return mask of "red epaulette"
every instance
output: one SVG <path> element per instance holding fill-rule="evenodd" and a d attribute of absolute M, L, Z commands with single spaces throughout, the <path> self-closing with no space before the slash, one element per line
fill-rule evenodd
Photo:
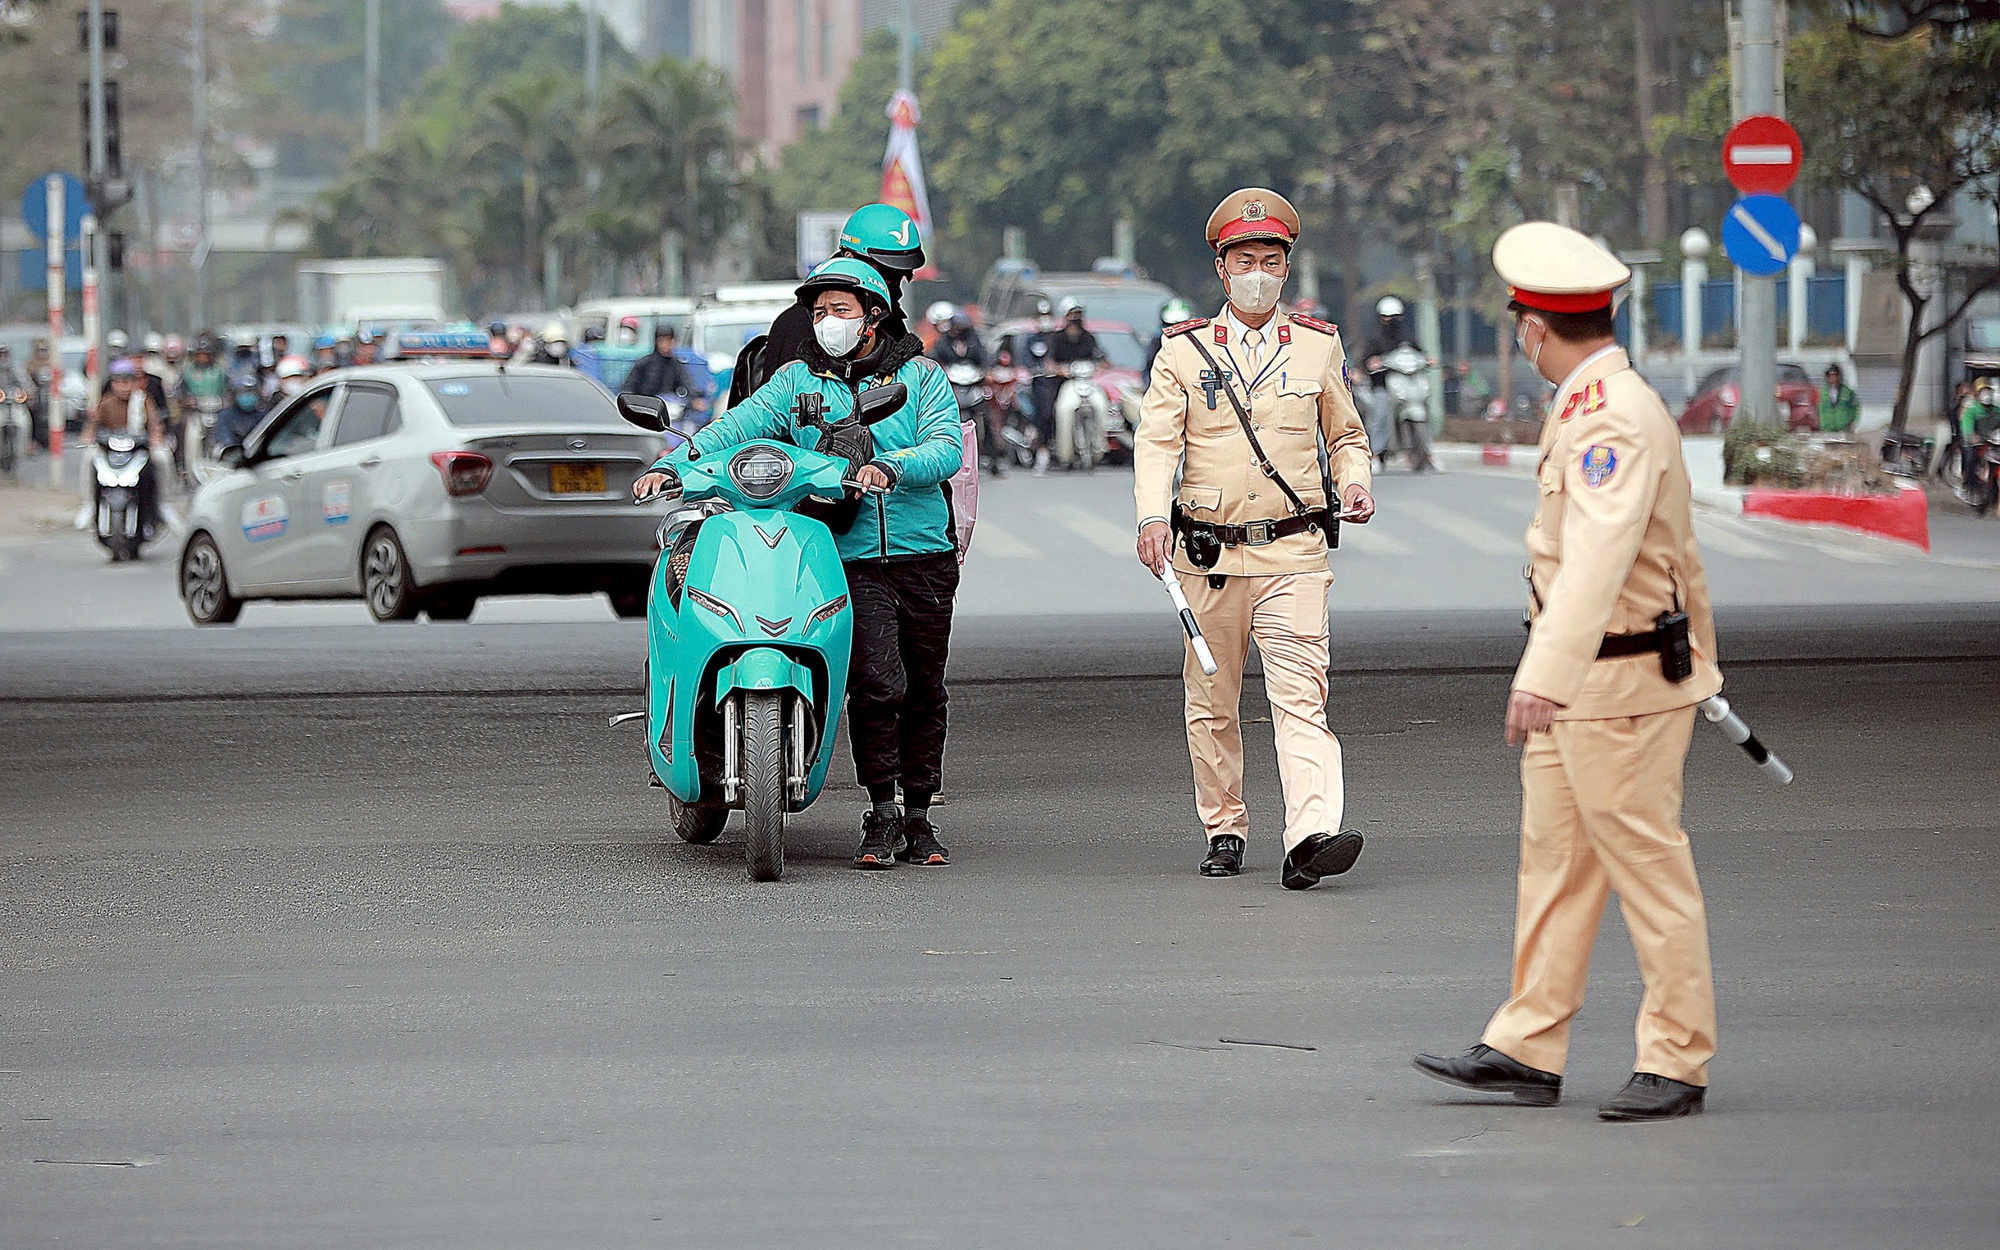
<path fill-rule="evenodd" d="M 1339 332 L 1336 324 L 1309 316 L 1294 314 L 1289 318 L 1293 324 L 1304 326 L 1313 329 L 1330 336 L 1337 336 Z"/>
<path fill-rule="evenodd" d="M 1183 335 L 1210 324 L 1210 319 L 1204 318 L 1197 318 L 1181 322 L 1163 329 L 1163 337 L 1173 337 Z"/>
<path fill-rule="evenodd" d="M 1603 408 L 1607 403 L 1604 383 L 1601 379 L 1592 382 L 1571 396 L 1559 418 L 1562 421 L 1567 421 L 1576 416 L 1588 415 Z"/>

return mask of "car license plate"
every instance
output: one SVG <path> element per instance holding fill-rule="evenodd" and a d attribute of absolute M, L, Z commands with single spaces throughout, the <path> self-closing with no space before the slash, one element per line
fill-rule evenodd
<path fill-rule="evenodd" d="M 605 493 L 607 489 L 605 467 L 597 463 L 558 463 L 550 466 L 550 487 L 552 493 Z"/>

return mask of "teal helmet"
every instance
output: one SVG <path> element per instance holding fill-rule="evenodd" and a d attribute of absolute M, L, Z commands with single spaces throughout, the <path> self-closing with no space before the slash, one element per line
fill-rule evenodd
<path fill-rule="evenodd" d="M 809 308 L 817 292 L 830 289 L 849 290 L 861 295 L 864 306 L 873 303 L 884 313 L 894 306 L 886 281 L 869 263 L 855 259 L 842 257 L 826 261 L 814 268 L 796 290 L 799 302 Z"/>
<path fill-rule="evenodd" d="M 888 268 L 908 273 L 922 268 L 925 262 L 921 236 L 916 222 L 904 211 L 888 204 L 873 203 L 856 210 L 843 225 L 838 242 L 841 248 Z"/>

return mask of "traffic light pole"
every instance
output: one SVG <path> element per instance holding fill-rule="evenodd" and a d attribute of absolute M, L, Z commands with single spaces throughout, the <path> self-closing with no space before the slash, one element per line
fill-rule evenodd
<path fill-rule="evenodd" d="M 1740 269 L 1735 273 L 1741 295 L 1741 313 L 1737 336 L 1740 355 L 1740 396 L 1739 419 L 1768 423 L 1775 421 L 1776 279 L 1745 275 Z M 1741 0 L 1742 44 L 1740 62 L 1742 106 L 1746 115 L 1777 113 L 1775 0 Z"/>

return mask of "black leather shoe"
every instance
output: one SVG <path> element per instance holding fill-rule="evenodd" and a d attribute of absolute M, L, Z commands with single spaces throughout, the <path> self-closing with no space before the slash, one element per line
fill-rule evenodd
<path fill-rule="evenodd" d="M 1422 1054 L 1415 1057 L 1412 1064 L 1419 1072 L 1445 1083 L 1480 1092 L 1510 1094 L 1517 1102 L 1535 1106 L 1553 1106 L 1559 1101 L 1562 1079 L 1559 1075 L 1529 1067 L 1483 1044 L 1476 1044 L 1462 1055 L 1445 1057 Z"/>
<path fill-rule="evenodd" d="M 1599 1118 L 1606 1121 L 1646 1121 L 1676 1118 L 1700 1114 L 1704 1109 L 1705 1087 L 1688 1084 L 1655 1074 L 1635 1072 L 1623 1089 L 1609 1101 L 1598 1108 Z"/>
<path fill-rule="evenodd" d="M 1316 833 L 1305 838 L 1286 856 L 1281 880 L 1286 889 L 1300 890 L 1312 888 L 1324 877 L 1341 875 L 1351 869 L 1361 853 L 1363 842 L 1362 834 L 1350 830 L 1338 834 Z"/>
<path fill-rule="evenodd" d="M 1213 837 L 1209 843 L 1209 854 L 1202 862 L 1199 870 L 1202 875 L 1210 877 L 1230 877 L 1240 874 L 1245 843 L 1243 838 L 1226 834 Z"/>

